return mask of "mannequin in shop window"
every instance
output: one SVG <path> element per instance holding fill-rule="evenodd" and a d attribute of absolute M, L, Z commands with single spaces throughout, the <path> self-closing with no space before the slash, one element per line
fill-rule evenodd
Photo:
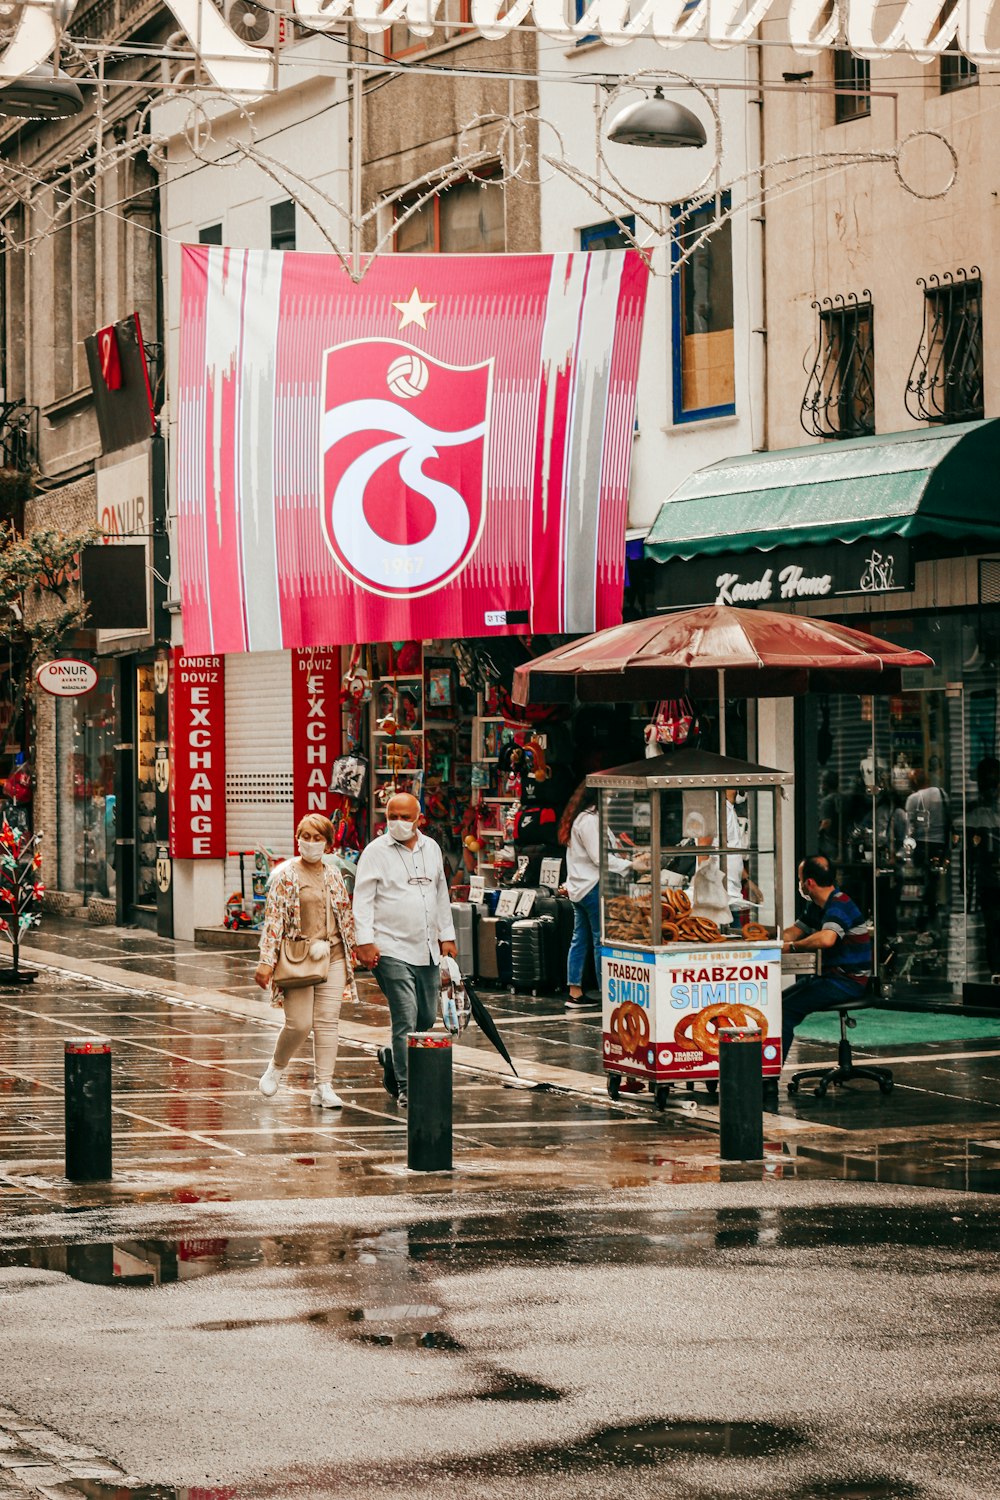
<path fill-rule="evenodd" d="M 927 772 L 918 768 L 911 775 L 913 789 L 905 804 L 907 823 L 907 840 L 914 864 L 921 873 L 922 884 L 918 923 L 921 931 L 930 931 L 935 927 L 942 896 L 942 890 L 950 863 L 949 852 L 951 821 L 948 799 L 940 787 L 932 784 Z"/>
<path fill-rule="evenodd" d="M 991 977 L 1000 974 L 1000 761 L 994 756 L 982 757 L 977 767 L 978 798 L 967 819 L 968 863 L 973 888 L 971 906 L 982 914 L 987 967 Z"/>

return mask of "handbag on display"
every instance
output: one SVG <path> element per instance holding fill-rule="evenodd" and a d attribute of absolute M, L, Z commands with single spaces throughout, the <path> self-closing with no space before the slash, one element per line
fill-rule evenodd
<path fill-rule="evenodd" d="M 321 939 L 304 937 L 282 937 L 271 981 L 274 987 L 284 990 L 317 985 L 325 982 L 330 974 L 331 946 L 329 938 L 330 924 L 330 893 L 326 891 L 326 923 L 327 937 Z"/>
<path fill-rule="evenodd" d="M 646 731 L 647 744 L 654 742 L 661 745 L 682 745 L 693 735 L 697 735 L 700 728 L 696 712 L 690 700 L 686 697 L 676 700 L 663 700 L 657 704 L 652 720 Z"/>

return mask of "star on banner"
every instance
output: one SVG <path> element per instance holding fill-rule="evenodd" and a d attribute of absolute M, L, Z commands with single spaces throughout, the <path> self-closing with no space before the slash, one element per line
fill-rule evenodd
<path fill-rule="evenodd" d="M 423 329 L 427 329 L 426 315 L 438 305 L 435 301 L 423 302 L 420 297 L 418 290 L 415 285 L 407 301 L 393 301 L 392 306 L 398 310 L 400 314 L 399 332 L 411 324 L 415 324 Z"/>

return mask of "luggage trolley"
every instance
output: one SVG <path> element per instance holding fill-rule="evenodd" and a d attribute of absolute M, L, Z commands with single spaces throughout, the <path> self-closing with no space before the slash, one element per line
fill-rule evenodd
<path fill-rule="evenodd" d="M 609 1095 L 616 1099 L 626 1077 L 644 1082 L 662 1111 L 674 1084 L 703 1084 L 711 1095 L 718 1091 L 720 1026 L 758 1023 L 763 1029 L 763 1081 L 765 1092 L 776 1094 L 781 1065 L 782 800 L 793 774 L 686 747 L 589 777 L 588 785 L 599 790 L 601 931 L 602 1057 Z"/>

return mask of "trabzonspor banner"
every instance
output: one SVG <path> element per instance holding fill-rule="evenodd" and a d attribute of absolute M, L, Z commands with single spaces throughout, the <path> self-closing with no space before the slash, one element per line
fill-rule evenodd
<path fill-rule="evenodd" d="M 587 633 L 620 621 L 627 501 L 641 328 L 648 274 L 645 258 L 633 250 L 525 256 L 384 256 L 357 285 L 334 256 L 189 246 L 182 249 L 181 331 L 176 438 L 178 519 L 184 646 L 188 655 L 512 632 Z"/>

